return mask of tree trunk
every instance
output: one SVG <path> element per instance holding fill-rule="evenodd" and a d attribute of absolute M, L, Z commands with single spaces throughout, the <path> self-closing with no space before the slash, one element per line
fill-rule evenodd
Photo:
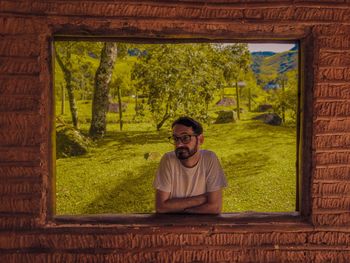
<path fill-rule="evenodd" d="M 157 125 L 157 131 L 161 130 L 160 129 L 166 121 L 167 120 L 170 118 L 170 115 L 167 113 L 166 112 L 162 119 Z"/>
<path fill-rule="evenodd" d="M 168 102 L 166 106 L 166 110 L 164 115 L 161 121 L 158 123 L 156 129 L 157 127 L 157 131 L 161 130 L 160 129 L 166 121 L 170 118 L 170 114 L 168 114 L 169 106 L 169 101 L 171 97 L 171 94 L 168 99 Z"/>
<path fill-rule="evenodd" d="M 285 83 L 283 79 L 282 84 L 282 92 L 283 96 L 282 94 L 283 99 L 282 104 L 282 121 L 285 125 Z"/>
<path fill-rule="evenodd" d="M 75 99 L 72 85 L 67 85 L 67 90 L 69 102 L 71 114 L 72 114 L 72 119 L 73 125 L 76 129 L 80 128 L 78 126 L 78 114 L 77 107 Z"/>
<path fill-rule="evenodd" d="M 65 113 L 65 93 L 64 86 L 65 85 L 61 84 L 61 115 L 64 115 Z"/>
<path fill-rule="evenodd" d="M 92 119 L 90 128 L 89 132 L 90 136 L 96 138 L 103 137 L 106 131 L 106 117 L 108 109 L 108 105 L 109 83 L 110 83 L 114 66 L 117 56 L 117 43 L 107 42 L 104 46 L 101 52 L 101 57 L 100 64 L 96 72 L 95 79 L 93 99 L 92 106 Z"/>
<path fill-rule="evenodd" d="M 251 111 L 251 99 L 252 101 L 251 94 L 251 87 L 249 87 L 248 92 L 248 109 L 250 113 Z"/>
<path fill-rule="evenodd" d="M 120 123 L 120 131 L 122 131 L 123 126 L 122 111 L 122 105 L 121 94 L 120 87 L 118 87 L 118 94 L 117 92 L 118 98 L 119 113 Z"/>
<path fill-rule="evenodd" d="M 236 106 L 237 115 L 237 119 L 240 120 L 240 97 L 238 83 L 236 80 L 236 102 L 237 108 Z"/>
<path fill-rule="evenodd" d="M 135 98 L 135 112 L 136 114 L 134 115 L 138 115 L 138 95 L 136 91 Z"/>
<path fill-rule="evenodd" d="M 62 70 L 64 74 L 64 78 L 66 82 L 66 87 L 69 101 L 70 109 L 72 117 L 72 121 L 73 125 L 77 130 L 78 128 L 78 114 L 77 107 L 74 95 L 73 88 L 71 81 L 72 79 L 72 75 L 70 71 L 68 69 L 63 63 L 57 52 L 55 52 L 57 60 L 58 63 Z"/>

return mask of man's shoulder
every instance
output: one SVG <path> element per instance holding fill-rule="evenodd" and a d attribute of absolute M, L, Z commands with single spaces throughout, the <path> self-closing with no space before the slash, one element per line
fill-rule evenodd
<path fill-rule="evenodd" d="M 171 160 L 176 160 L 176 156 L 174 151 L 170 151 L 172 152 L 166 152 L 163 156 L 162 158 L 166 160 L 173 161 Z"/>
<path fill-rule="evenodd" d="M 205 158 L 216 158 L 216 156 L 215 152 L 208 150 L 201 150 L 201 155 Z"/>

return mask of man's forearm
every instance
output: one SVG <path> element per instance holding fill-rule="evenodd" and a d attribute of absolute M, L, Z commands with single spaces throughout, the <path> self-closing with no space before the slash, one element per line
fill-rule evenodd
<path fill-rule="evenodd" d="M 184 212 L 186 208 L 187 209 L 189 208 L 201 206 L 207 202 L 206 194 L 202 194 L 204 195 L 200 195 L 186 198 L 177 198 L 169 199 L 165 201 L 160 204 L 157 204 L 157 212 L 160 213 L 169 213 Z"/>
<path fill-rule="evenodd" d="M 185 210 L 186 213 L 203 214 L 220 214 L 221 212 L 221 206 L 220 204 L 210 203 L 205 203 L 203 204 L 195 207 L 191 207 L 186 209 Z"/>

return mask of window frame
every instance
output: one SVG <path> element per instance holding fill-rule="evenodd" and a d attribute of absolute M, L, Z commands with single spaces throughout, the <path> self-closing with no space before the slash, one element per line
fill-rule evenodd
<path fill-rule="evenodd" d="M 88 37 L 78 34 L 68 35 L 62 34 L 52 35 L 49 41 L 50 50 L 49 54 L 51 67 L 50 73 L 51 83 L 50 113 L 55 117 L 54 69 L 54 54 L 53 43 L 58 40 L 103 41 L 118 41 L 138 43 L 197 43 L 206 42 L 210 43 L 219 42 L 225 42 L 239 43 L 237 42 L 261 43 L 282 42 L 280 43 L 299 42 L 299 71 L 298 104 L 296 156 L 296 211 L 292 212 L 283 212 L 279 213 L 271 212 L 241 212 L 223 213 L 219 215 L 162 214 L 145 214 L 141 213 L 119 214 L 64 215 L 56 215 L 55 210 L 56 192 L 55 121 L 51 119 L 50 130 L 51 159 L 49 165 L 49 184 L 47 196 L 47 211 L 46 223 L 49 225 L 94 225 L 98 224 L 107 225 L 114 225 L 131 226 L 138 225 L 142 226 L 179 225 L 230 225 L 272 223 L 282 223 L 297 224 L 306 223 L 310 221 L 311 209 L 311 196 L 312 146 L 312 120 L 313 84 L 314 78 L 312 64 L 305 61 L 314 62 L 314 54 L 313 50 L 315 38 L 312 34 L 303 35 L 298 38 L 293 37 L 289 38 L 264 37 L 260 38 L 251 38 L 251 34 L 247 34 L 245 38 L 199 38 L 194 36 L 190 38 L 178 37 L 169 38 L 163 37 L 142 38 L 138 37 L 116 37 L 94 36 Z"/>

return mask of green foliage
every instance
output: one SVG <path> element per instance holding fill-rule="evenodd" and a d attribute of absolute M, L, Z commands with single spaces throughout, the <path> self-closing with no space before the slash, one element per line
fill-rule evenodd
<path fill-rule="evenodd" d="M 285 74 L 280 75 L 278 83 L 279 81 L 280 88 L 273 90 L 269 91 L 269 100 L 273 106 L 275 112 L 281 116 L 287 112 L 289 117 L 290 117 L 291 121 L 295 122 L 297 116 L 298 108 L 298 74 L 297 70 L 293 70 L 288 72 Z"/>
<path fill-rule="evenodd" d="M 162 126 L 167 119 L 182 115 L 190 115 L 204 122 L 208 121 L 208 105 L 214 99 L 214 94 L 221 86 L 223 81 L 222 72 L 219 67 L 215 66 L 217 50 L 210 44 L 163 44 L 144 46 L 145 50 L 134 65 L 132 75 L 138 93 L 147 94 L 149 107 L 158 129 Z"/>
<path fill-rule="evenodd" d="M 227 45 L 221 45 L 219 49 L 220 51 L 220 57 L 219 62 L 220 60 L 223 69 L 224 77 L 226 81 L 227 85 L 233 87 L 237 81 L 245 79 L 245 75 L 249 70 L 249 66 L 251 63 L 250 53 L 246 44 L 229 44 Z"/>
<path fill-rule="evenodd" d="M 102 46 L 101 42 L 66 41 L 65 41 L 55 41 L 55 50 L 60 57 L 63 63 L 66 67 L 72 74 L 72 84 L 76 95 L 81 99 L 88 99 L 92 98 L 92 94 L 94 82 L 94 76 L 99 63 L 100 53 Z M 56 96 L 60 96 L 60 85 L 64 84 L 65 81 L 62 74 L 62 70 L 59 66 L 56 60 L 55 65 L 55 69 L 56 71 L 55 76 Z"/>
<path fill-rule="evenodd" d="M 248 48 L 246 44 L 230 44 L 228 45 L 223 45 L 219 48 L 220 52 L 220 61 L 222 65 L 224 78 L 228 87 L 235 87 L 236 91 L 236 107 L 237 119 L 240 120 L 240 111 L 241 107 L 240 103 L 241 97 L 241 88 L 238 84 L 239 81 L 245 79 L 246 75 L 249 70 L 249 66 L 251 62 L 250 58 L 250 54 Z"/>
<path fill-rule="evenodd" d="M 121 58 L 118 56 L 114 69 L 111 82 L 110 85 L 110 93 L 112 98 L 115 99 L 117 95 L 118 91 L 119 86 L 120 87 L 122 96 L 130 96 L 134 94 L 135 93 L 135 89 L 131 79 L 131 71 L 132 67 L 136 60 L 136 57 L 125 56 Z"/>
<path fill-rule="evenodd" d="M 279 94 L 269 94 L 256 84 L 255 76 L 250 71 L 251 58 L 246 44 L 181 44 L 155 45 L 118 43 L 118 58 L 113 73 L 110 85 L 110 98 L 115 101 L 120 87 L 122 97 L 133 96 L 135 100 L 135 109 L 134 122 L 141 122 L 151 114 L 152 118 L 158 129 L 168 120 L 175 118 L 180 115 L 190 115 L 204 122 L 210 122 L 208 109 L 214 98 L 220 92 L 222 97 L 228 91 L 235 96 L 240 108 L 250 104 L 249 109 L 256 109 L 259 104 L 270 103 L 271 98 L 275 103 Z M 87 67 L 91 72 L 85 76 L 93 76 L 99 61 L 99 52 L 103 43 L 81 42 L 57 42 L 56 44 L 61 53 L 65 51 L 68 58 L 75 63 L 71 72 L 83 72 Z M 86 99 L 92 98 L 92 78 L 84 80 L 82 76 L 73 77 L 74 85 L 74 92 L 79 98 Z M 278 58 L 287 57 L 294 60 L 294 56 L 287 56 L 288 52 L 284 52 L 283 55 L 273 56 L 268 59 L 269 63 L 265 62 L 268 66 L 262 66 L 263 71 L 268 67 L 275 68 Z M 268 70 L 261 73 L 259 79 L 266 83 L 277 79 L 277 73 Z M 246 82 L 246 87 L 239 88 L 239 95 L 233 88 L 237 80 Z M 56 74 L 57 85 L 62 78 L 59 67 Z M 289 115 L 295 115 L 294 111 L 289 111 Z M 70 47 L 70 55 L 66 52 Z M 56 88 L 57 96 L 60 89 Z M 279 107 L 275 106 L 276 111 L 279 111 Z"/>

